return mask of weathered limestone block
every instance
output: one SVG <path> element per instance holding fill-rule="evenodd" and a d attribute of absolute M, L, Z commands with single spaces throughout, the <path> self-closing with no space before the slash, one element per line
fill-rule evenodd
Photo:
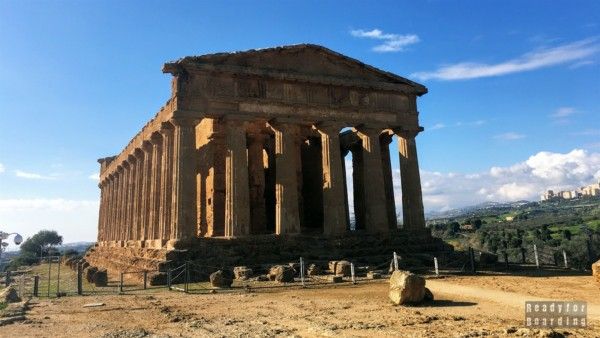
<path fill-rule="evenodd" d="M 335 274 L 338 275 L 344 276 L 346 277 L 351 275 L 351 263 L 347 261 L 338 261 L 336 265 L 335 266 Z"/>
<path fill-rule="evenodd" d="M 599 260 L 593 264 L 592 265 L 592 269 L 593 275 L 595 278 L 596 282 L 600 283 L 600 260 Z"/>
<path fill-rule="evenodd" d="M 369 271 L 368 273 L 367 271 L 367 278 L 370 279 L 381 279 L 381 274 L 378 272 L 373 271 Z"/>
<path fill-rule="evenodd" d="M 294 280 L 295 271 L 290 266 L 282 265 L 277 265 L 270 268 L 269 275 L 270 280 L 278 281 L 279 282 L 284 283 L 289 282 L 293 282 Z"/>
<path fill-rule="evenodd" d="M 17 291 L 14 286 L 9 286 L 0 292 L 0 303 L 6 303 L 4 304 L 11 303 L 16 303 L 21 301 L 20 297 L 18 295 Z"/>
<path fill-rule="evenodd" d="M 214 287 L 223 288 L 230 288 L 233 282 L 233 278 L 232 274 L 228 271 L 224 270 L 218 270 L 210 275 L 210 281 L 212 286 Z"/>
<path fill-rule="evenodd" d="M 94 283 L 96 287 L 106 287 L 108 283 L 108 273 L 106 269 L 100 269 L 94 274 L 93 279 Z"/>
<path fill-rule="evenodd" d="M 330 281 L 333 283 L 339 283 L 343 282 L 343 276 L 339 275 L 333 275 L 335 276 L 330 276 Z"/>
<path fill-rule="evenodd" d="M 425 288 L 424 301 L 432 301 L 434 300 L 434 296 L 432 292 L 427 288 Z"/>
<path fill-rule="evenodd" d="M 88 283 L 94 283 L 94 276 L 98 271 L 98 269 L 96 267 L 90 266 L 85 269 L 84 269 L 83 273 L 84 277 Z"/>
<path fill-rule="evenodd" d="M 408 271 L 404 271 L 398 270 L 399 271 L 394 271 L 390 279 L 390 284 L 389 297 L 393 303 L 397 305 L 408 304 L 416 304 L 422 302 L 424 299 L 426 291 L 424 278 Z"/>
<path fill-rule="evenodd" d="M 308 276 L 315 276 L 320 275 L 322 274 L 322 270 L 320 266 L 314 264 L 310 264 L 308 268 L 307 273 Z"/>
<path fill-rule="evenodd" d="M 236 266 L 238 267 L 234 267 L 233 273 L 234 272 L 235 279 L 242 280 L 246 280 L 252 277 L 253 273 L 253 270 L 245 266 Z"/>
<path fill-rule="evenodd" d="M 332 271 L 330 272 L 335 273 L 336 265 L 338 261 L 329 261 L 328 266 L 329 271 Z"/>

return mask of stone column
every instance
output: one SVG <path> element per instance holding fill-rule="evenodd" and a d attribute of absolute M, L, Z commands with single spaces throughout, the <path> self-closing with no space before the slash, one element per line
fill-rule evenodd
<path fill-rule="evenodd" d="M 323 220 L 324 234 L 329 235 L 345 234 L 347 227 L 345 205 L 344 200 L 345 196 L 344 185 L 344 176 L 341 157 L 339 135 L 342 125 L 334 124 L 319 124 L 317 129 L 321 136 L 322 159 L 323 179 L 323 208 L 324 216 Z"/>
<path fill-rule="evenodd" d="M 120 225 L 120 216 L 121 210 L 120 206 L 121 194 L 121 180 L 123 168 L 119 165 L 116 170 L 114 174 L 114 201 L 113 208 L 114 206 L 113 215 L 113 222 L 111 227 L 110 240 L 115 241 L 117 240 L 116 236 L 116 232 Z"/>
<path fill-rule="evenodd" d="M 297 167 L 300 156 L 300 146 L 298 142 L 298 126 L 286 123 L 272 126 L 275 133 L 276 182 L 276 201 L 275 220 L 276 234 L 299 233 L 300 227 L 298 185 Z"/>
<path fill-rule="evenodd" d="M 152 147 L 152 159 L 150 180 L 149 203 L 149 218 L 148 222 L 149 226 L 149 240 L 160 240 L 160 234 L 161 191 L 162 173 L 162 150 L 163 140 L 160 133 L 153 133 L 150 140 Z M 154 247 L 154 243 L 147 243 Z"/>
<path fill-rule="evenodd" d="M 102 234 L 104 230 L 104 219 L 106 203 L 105 201 L 106 195 L 106 191 L 105 193 L 106 186 L 105 181 L 103 181 L 98 184 L 100 191 L 100 204 L 99 209 L 98 226 L 97 241 L 100 242 L 102 241 Z"/>
<path fill-rule="evenodd" d="M 119 242 L 120 245 L 124 239 L 124 235 L 126 224 L 126 218 L 125 220 L 126 212 L 126 194 L 127 188 L 126 184 L 127 174 L 127 169 L 129 166 L 126 161 L 121 164 L 119 175 L 119 187 L 118 210 L 118 223 L 116 228 L 114 232 L 115 241 Z"/>
<path fill-rule="evenodd" d="M 383 174 L 385 189 L 386 202 L 387 218 L 390 229 L 397 229 L 397 220 L 395 204 L 394 187 L 393 176 L 390 157 L 389 146 L 392 140 L 392 135 L 386 132 L 380 135 L 381 154 Z"/>
<path fill-rule="evenodd" d="M 116 204 L 115 174 L 111 173 L 109 176 L 110 198 L 109 199 L 109 216 L 107 229 L 106 233 L 106 237 L 105 241 L 109 241 L 112 240 L 112 230 L 115 225 L 115 202 Z"/>
<path fill-rule="evenodd" d="M 364 171 L 363 175 L 364 189 L 366 228 L 368 232 L 386 232 L 389 230 L 387 218 L 385 192 L 379 138 L 382 129 L 370 127 L 361 127 L 355 129 L 362 142 Z"/>
<path fill-rule="evenodd" d="M 172 163 L 173 171 L 171 175 L 172 179 L 172 224 L 169 247 L 173 248 L 176 242 L 183 239 L 194 237 L 197 235 L 196 188 L 196 143 L 195 130 L 198 120 L 189 118 L 175 118 L 170 121 L 174 126 L 173 133 L 172 152 Z"/>
<path fill-rule="evenodd" d="M 143 197 L 142 192 L 144 176 L 143 170 L 145 161 L 143 149 L 135 149 L 134 154 L 136 158 L 136 164 L 134 181 L 135 185 L 134 195 L 134 199 L 133 232 L 133 240 L 136 241 L 136 245 L 141 246 L 140 240 L 142 239 L 142 201 Z"/>
<path fill-rule="evenodd" d="M 264 194 L 266 182 L 265 179 L 265 171 L 263 153 L 264 145 L 268 135 L 258 132 L 248 132 L 248 166 L 249 186 L 251 227 L 250 234 L 261 234 L 266 233 L 266 206 Z"/>
<path fill-rule="evenodd" d="M 161 171 L 160 205 L 159 220 L 160 233 L 158 238 L 160 241 L 160 246 L 164 245 L 171 237 L 171 219 L 172 201 L 173 165 L 172 157 L 173 151 L 172 147 L 173 143 L 173 126 L 169 123 L 163 123 L 160 131 L 163 140 L 162 147 L 163 152 L 162 156 Z"/>
<path fill-rule="evenodd" d="M 225 237 L 235 237 L 248 235 L 250 228 L 250 207 L 249 200 L 248 167 L 246 140 L 246 123 L 242 121 L 226 120 L 227 134 L 226 180 L 225 228 Z"/>
<path fill-rule="evenodd" d="M 402 191 L 403 225 L 403 229 L 421 229 L 425 228 L 425 223 L 423 203 L 420 177 L 415 137 L 420 130 L 415 131 L 399 130 L 395 132 L 398 136 L 398 142 Z"/>
<path fill-rule="evenodd" d="M 130 165 L 129 169 L 127 193 L 127 222 L 126 237 L 126 241 L 130 241 L 134 239 L 135 230 L 134 217 L 136 209 L 135 199 L 136 183 L 137 171 L 136 173 L 137 165 L 137 160 L 133 154 L 128 156 L 128 161 Z"/>
<path fill-rule="evenodd" d="M 152 176 L 153 146 L 149 141 L 144 141 L 142 145 L 143 155 L 144 159 L 142 171 L 142 186 L 141 193 L 140 216 L 141 231 L 139 240 L 140 239 L 145 246 L 145 241 L 149 239 L 151 227 L 150 222 L 150 189 L 152 180 Z"/>

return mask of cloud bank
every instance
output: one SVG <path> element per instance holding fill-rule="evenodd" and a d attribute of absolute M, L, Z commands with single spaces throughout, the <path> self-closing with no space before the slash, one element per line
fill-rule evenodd
<path fill-rule="evenodd" d="M 463 62 L 455 64 L 443 66 L 434 71 L 415 72 L 410 76 L 422 80 L 427 80 L 431 79 L 451 81 L 452 80 L 462 80 L 505 75 L 508 74 L 534 70 L 566 63 L 579 61 L 580 64 L 583 59 L 591 56 L 600 50 L 600 46 L 596 43 L 596 39 L 591 38 L 557 46 L 552 48 L 546 48 L 524 54 L 519 57 L 498 63 L 494 64 L 490 64 L 471 62 Z"/>

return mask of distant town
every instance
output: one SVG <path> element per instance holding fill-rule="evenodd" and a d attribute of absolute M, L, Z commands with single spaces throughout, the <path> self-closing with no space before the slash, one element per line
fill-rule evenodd
<path fill-rule="evenodd" d="M 600 196 L 600 179 L 597 183 L 591 184 L 587 186 L 582 187 L 577 190 L 567 190 L 555 192 L 551 190 L 546 191 L 541 197 L 541 201 L 546 201 L 556 199 L 572 199 L 584 197 Z"/>

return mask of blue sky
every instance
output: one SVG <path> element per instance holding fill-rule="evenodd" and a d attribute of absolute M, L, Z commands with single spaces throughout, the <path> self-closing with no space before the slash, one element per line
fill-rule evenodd
<path fill-rule="evenodd" d="M 94 239 L 97 208 L 97 158 L 116 154 L 168 98 L 170 77 L 160 72 L 162 63 L 185 56 L 299 43 L 317 43 L 372 65 L 425 84 L 430 91 L 418 101 L 422 125 L 427 129 L 417 138 L 427 210 L 439 210 L 488 200 L 535 199 L 543 189 L 577 186 L 600 178 L 600 56 L 600 2 L 594 1 L 459 1 L 354 2 L 226 1 L 196 2 L 168 1 L 0 1 L 0 186 L 0 230 L 20 231 L 26 236 L 42 228 L 59 228 L 68 241 Z"/>

